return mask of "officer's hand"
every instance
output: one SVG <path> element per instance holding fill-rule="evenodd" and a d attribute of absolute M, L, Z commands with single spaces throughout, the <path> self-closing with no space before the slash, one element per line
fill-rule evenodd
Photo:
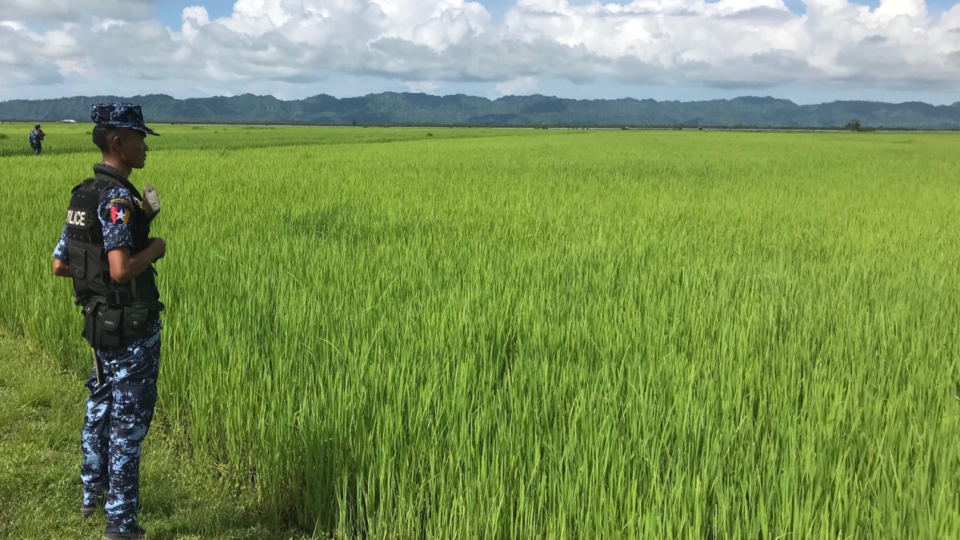
<path fill-rule="evenodd" d="M 162 259 L 165 255 L 166 248 L 166 244 L 163 239 L 158 237 L 149 239 L 147 249 L 154 249 L 158 253 L 154 260 Z"/>

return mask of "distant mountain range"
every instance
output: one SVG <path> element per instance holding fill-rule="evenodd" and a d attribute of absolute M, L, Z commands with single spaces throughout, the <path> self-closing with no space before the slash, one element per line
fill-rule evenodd
<path fill-rule="evenodd" d="M 282 101 L 271 96 L 242 95 L 233 97 L 178 99 L 165 95 L 153 95 L 124 98 L 113 96 L 79 97 L 42 100 L 15 100 L 0 102 L 0 120 L 38 120 L 47 121 L 69 119 L 88 121 L 91 104 L 108 101 L 132 101 L 142 105 L 148 122 L 214 122 L 360 124 L 573 125 L 642 126 L 745 126 L 799 128 L 803 127 L 822 128 L 841 127 L 856 117 L 863 126 L 877 128 L 960 129 L 960 102 L 947 106 L 936 106 L 920 102 L 898 104 L 861 101 L 839 101 L 815 105 L 797 105 L 791 101 L 766 97 L 742 97 L 733 99 L 689 102 L 627 99 L 603 100 L 574 100 L 539 95 L 503 97 L 495 100 L 465 95 L 437 96 L 415 93 L 387 93 L 340 99 L 327 95 L 319 95 L 301 100 Z"/>

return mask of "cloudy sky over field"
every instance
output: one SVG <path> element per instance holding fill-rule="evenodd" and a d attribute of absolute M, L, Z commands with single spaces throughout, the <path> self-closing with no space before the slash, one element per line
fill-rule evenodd
<path fill-rule="evenodd" d="M 939 104 L 960 101 L 960 5 L 941 0 L 883 0 L 857 3 L 846 0 L 638 0 L 631 2 L 567 0 L 195 0 L 0 0 L 0 99 L 54 97 L 69 95 L 167 93 L 181 98 L 254 92 L 289 99 L 324 93 L 342 97 L 382 91 L 417 91 L 438 94 L 465 93 L 490 97 L 536 93 L 581 98 L 711 99 L 744 95 L 770 95 L 807 103 L 838 99 L 921 100 Z"/>

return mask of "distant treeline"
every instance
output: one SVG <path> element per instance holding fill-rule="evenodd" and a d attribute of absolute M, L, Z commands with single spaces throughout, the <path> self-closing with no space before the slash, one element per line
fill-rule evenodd
<path fill-rule="evenodd" d="M 575 100 L 544 96 L 508 96 L 493 100 L 467 95 L 437 96 L 422 94 L 388 92 L 360 97 L 339 99 L 328 95 L 319 95 L 301 100 L 283 101 L 270 96 L 243 95 L 232 97 L 177 99 L 166 95 L 73 97 L 47 100 L 16 100 L 0 102 L 0 119 L 22 119 L 28 121 L 87 120 L 92 104 L 105 101 L 133 101 L 142 105 L 147 120 L 157 123 L 271 124 L 424 127 L 569 127 L 673 129 L 702 127 L 717 129 L 842 129 L 856 119 L 860 128 L 960 130 L 960 104 L 938 106 L 917 102 L 895 104 L 863 101 L 842 101 L 813 105 L 798 105 L 790 101 L 764 97 L 744 97 L 732 99 L 690 102 L 625 99 L 609 100 Z"/>
<path fill-rule="evenodd" d="M 596 125 L 561 124 L 518 124 L 514 125 L 465 123 L 451 124 L 392 122 L 378 123 L 363 123 L 357 122 L 345 123 L 307 122 L 291 123 L 232 121 L 178 121 L 164 120 L 151 123 L 159 125 L 244 126 L 271 127 L 282 126 L 303 127 L 374 128 L 441 128 L 530 129 L 595 130 L 659 130 L 752 131 L 853 131 L 865 132 L 886 131 L 960 131 L 960 127 L 944 128 L 923 128 L 874 126 L 862 126 L 853 130 L 848 125 L 840 126 L 805 126 L 709 125 L 705 126 L 673 125 L 606 124 Z M 47 124 L 62 123 L 54 119 L 4 119 L 2 123 L 32 124 L 36 123 Z M 68 122 L 63 125 L 92 125 L 92 122 Z"/>

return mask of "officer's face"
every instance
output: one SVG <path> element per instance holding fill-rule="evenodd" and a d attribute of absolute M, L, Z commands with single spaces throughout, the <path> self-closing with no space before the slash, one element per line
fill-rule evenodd
<path fill-rule="evenodd" d="M 142 169 L 145 164 L 146 154 L 149 149 L 145 141 L 146 134 L 140 131 L 129 129 L 119 130 L 114 140 L 116 152 L 123 162 L 132 169 Z"/>

